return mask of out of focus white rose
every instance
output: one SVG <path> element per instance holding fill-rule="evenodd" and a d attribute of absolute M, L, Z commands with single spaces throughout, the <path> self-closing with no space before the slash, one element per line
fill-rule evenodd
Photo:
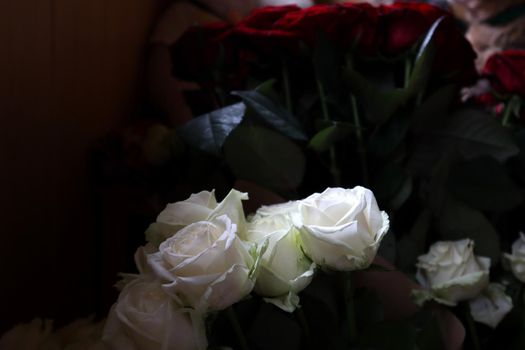
<path fill-rule="evenodd" d="M 35 317 L 31 322 L 17 325 L 4 334 L 0 339 L 0 350 L 10 350 L 14 349 L 33 350 L 38 350 L 42 349 L 49 350 L 56 350 L 60 349 L 60 343 L 57 337 L 53 333 L 53 322 L 50 320 L 43 320 Z"/>
<path fill-rule="evenodd" d="M 220 204 L 217 202 L 214 191 L 202 191 L 196 194 L 192 194 L 188 199 L 174 203 L 168 204 L 164 210 L 158 216 L 156 222 L 150 225 L 146 232 L 146 237 L 149 242 L 156 246 L 183 228 L 193 223 L 200 221 L 208 221 L 223 215 L 227 215 L 237 226 L 239 235 L 244 238 L 245 228 L 245 218 L 242 204 L 242 200 L 248 199 L 248 195 L 232 189 Z"/>
<path fill-rule="evenodd" d="M 490 283 L 486 289 L 477 297 L 469 302 L 470 310 L 472 316 L 475 321 L 482 323 L 496 329 L 497 326 L 505 316 L 511 310 L 513 306 L 512 298 L 505 294 L 505 288 L 503 285 L 496 283 Z"/>
<path fill-rule="evenodd" d="M 224 309 L 238 301 L 251 292 L 254 285 L 254 278 L 251 274 L 254 267 L 254 251 L 250 251 L 251 247 L 237 236 L 237 226 L 228 216 L 224 215 L 209 221 L 200 221 L 187 226 L 161 244 L 158 252 L 147 255 L 147 263 L 155 275 L 162 279 L 164 290 L 185 306 L 190 306 L 199 311 L 216 310 Z"/>
<path fill-rule="evenodd" d="M 4 350 L 110 350 L 101 341 L 102 330 L 104 321 L 94 322 L 92 317 L 89 317 L 76 320 L 69 324 L 53 332 L 53 322 L 50 320 L 34 319 L 29 323 L 17 325 L 3 335 L 0 339 L 0 349 Z"/>
<path fill-rule="evenodd" d="M 297 225 L 299 226 L 302 247 L 307 255 L 317 264 L 341 271 L 347 271 L 363 269 L 369 266 L 374 258 L 382 238 L 387 232 L 389 228 L 389 222 L 388 215 L 379 209 L 373 193 L 367 189 L 359 186 L 352 189 L 334 188 L 328 188 L 322 193 L 316 193 L 299 202 L 299 212 Z"/>
<path fill-rule="evenodd" d="M 473 252 L 474 246 L 474 242 L 469 239 L 455 241 L 442 241 L 434 243 L 427 254 L 418 257 L 418 261 L 416 265 L 418 269 L 416 277 L 419 283 L 423 286 L 424 290 L 414 291 L 417 301 L 421 303 L 429 299 L 433 299 L 445 305 L 454 306 L 457 302 L 474 298 L 489 284 L 489 278 L 490 258 L 475 256 Z"/>
<path fill-rule="evenodd" d="M 314 276 L 315 264 L 308 259 L 301 250 L 298 240 L 298 232 L 292 223 L 291 214 L 297 206 L 287 203 L 262 207 L 248 224 L 247 240 L 261 245 L 267 241 L 268 245 L 263 255 L 262 260 L 255 287 L 255 291 L 265 297 L 265 300 L 288 312 L 293 312 L 299 304 L 299 298 L 297 294 L 309 284 Z M 273 215 L 270 213 L 278 213 Z"/>
<path fill-rule="evenodd" d="M 203 323 L 196 314 L 190 315 L 189 310 L 181 308 L 171 297 L 164 292 L 159 282 L 143 277 L 130 282 L 122 291 L 117 301 L 111 309 L 104 329 L 103 340 L 112 349 L 147 350 L 186 350 L 205 349 L 207 345 Z"/>
<path fill-rule="evenodd" d="M 503 256 L 510 262 L 511 269 L 515 277 L 521 281 L 521 282 L 525 283 L 525 234 L 520 231 L 520 237 L 513 243 L 512 248 L 512 254 L 507 253 Z"/>
<path fill-rule="evenodd" d="M 95 322 L 93 317 L 87 317 L 78 319 L 57 330 L 55 334 L 60 340 L 64 350 L 109 350 L 109 348 L 101 341 L 105 320 Z"/>

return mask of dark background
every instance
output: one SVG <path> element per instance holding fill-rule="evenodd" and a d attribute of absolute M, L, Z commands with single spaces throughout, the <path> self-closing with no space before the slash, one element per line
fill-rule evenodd
<path fill-rule="evenodd" d="M 164 6 L 163 1 L 145 0 L 34 0 L 18 1 L 2 0 L 0 4 L 0 177 L 0 286 L 0 334 L 18 322 L 27 322 L 36 316 L 57 319 L 58 324 L 96 312 L 103 313 L 112 295 L 112 285 L 116 278 L 114 271 L 122 262 L 121 236 L 129 227 L 124 208 L 126 197 L 118 187 L 98 188 L 93 184 L 88 156 L 100 138 L 137 115 L 144 93 L 144 73 L 148 39 L 156 18 Z"/>

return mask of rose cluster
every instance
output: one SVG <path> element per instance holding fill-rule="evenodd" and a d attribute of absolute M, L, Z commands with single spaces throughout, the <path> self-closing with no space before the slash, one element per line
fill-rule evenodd
<path fill-rule="evenodd" d="M 294 311 L 299 305 L 299 293 L 311 283 L 318 268 L 342 271 L 360 270 L 369 266 L 374 258 L 380 243 L 389 228 L 388 215 L 379 209 L 372 191 L 361 187 L 351 189 L 331 188 L 302 200 L 262 207 L 246 220 L 241 201 L 248 199 L 247 194 L 232 190 L 221 202 L 217 202 L 214 192 L 205 191 L 192 195 L 184 201 L 168 204 L 145 234 L 150 243 L 138 249 L 135 258 L 140 275 L 126 275 L 118 300 L 112 308 L 105 327 L 103 340 L 115 348 L 138 349 L 206 349 L 207 343 L 204 321 L 209 313 L 225 309 L 238 302 L 253 291 L 265 300 L 288 312 Z"/>
<path fill-rule="evenodd" d="M 495 328 L 511 310 L 513 306 L 512 298 L 505 293 L 506 287 L 501 283 L 489 283 L 489 271 L 491 263 L 491 258 L 474 255 L 474 243 L 470 238 L 457 241 L 440 241 L 433 244 L 428 253 L 419 257 L 417 265 L 418 270 L 416 278 L 423 288 L 413 291 L 417 303 L 421 304 L 425 301 L 431 299 L 445 305 L 455 306 L 460 302 L 468 302 L 471 317 L 476 321 Z M 505 254 L 505 258 L 508 262 L 515 277 L 521 282 L 525 282 L 525 235 L 521 234 L 519 239 L 515 241 L 512 247 L 512 254 Z"/>
<path fill-rule="evenodd" d="M 454 75 L 466 83 L 477 76 L 474 64 L 475 53 L 448 12 L 429 4 L 402 2 L 390 5 L 374 6 L 367 3 L 348 3 L 315 5 L 307 8 L 301 8 L 295 5 L 274 7 L 270 6 L 257 9 L 244 19 L 234 25 L 222 23 L 190 28 L 171 49 L 174 73 L 177 77 L 194 81 L 207 82 L 205 75 L 214 65 L 221 66 L 221 71 L 241 79 L 249 74 L 249 62 L 254 61 L 265 62 L 286 57 L 296 59 L 303 47 L 314 48 L 321 38 L 328 40 L 341 50 L 360 56 L 389 60 L 404 56 L 418 44 L 436 20 L 443 18 L 436 33 L 435 44 L 437 49 L 434 64 L 434 71 L 444 76 Z"/>

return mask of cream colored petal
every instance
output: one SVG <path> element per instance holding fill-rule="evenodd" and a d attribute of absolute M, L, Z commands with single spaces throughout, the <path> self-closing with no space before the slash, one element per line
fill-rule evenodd
<path fill-rule="evenodd" d="M 231 221 L 237 225 L 237 235 L 244 239 L 246 231 L 246 223 L 245 216 L 242 204 L 242 201 L 248 199 L 248 194 L 232 189 L 224 199 L 218 205 L 214 210 L 210 212 L 206 219 L 211 220 L 224 215 L 228 216 Z"/>
<path fill-rule="evenodd" d="M 300 232 L 301 244 L 305 252 L 316 264 L 338 270 L 352 270 L 356 267 L 354 258 L 358 258 L 362 256 L 363 250 L 359 251 L 350 247 L 347 243 L 338 241 L 332 237 L 327 238 L 328 234 L 320 233 L 318 229 L 313 229 L 310 227 L 304 226 L 298 231 Z M 341 229 L 347 228 L 346 226 Z"/>
<path fill-rule="evenodd" d="M 173 225 L 185 226 L 195 222 L 205 220 L 209 216 L 212 211 L 212 209 L 199 205 L 193 203 L 181 202 L 176 203 L 168 204 L 166 208 L 159 214 L 157 218 L 157 222 Z"/>
<path fill-rule="evenodd" d="M 184 277 L 176 276 L 172 276 L 172 280 L 170 283 L 166 283 L 162 285 L 164 291 L 169 295 L 182 303 L 184 306 L 188 306 L 200 310 L 201 305 L 203 302 L 204 295 L 206 292 L 207 288 L 223 275 L 221 274 L 210 274 L 208 275 Z"/>
<path fill-rule="evenodd" d="M 250 269 L 244 265 L 234 265 L 225 273 L 209 285 L 200 303 L 197 307 L 197 310 L 221 310 L 226 308 L 241 300 L 253 290 L 255 282 L 249 277 L 250 273 Z"/>
<path fill-rule="evenodd" d="M 294 312 L 299 305 L 300 300 L 298 295 L 290 292 L 281 296 L 272 298 L 264 298 L 265 302 L 272 304 L 284 311 L 290 313 Z"/>
<path fill-rule="evenodd" d="M 332 226 L 336 224 L 336 221 L 335 221 L 324 213 L 322 210 L 314 206 L 309 205 L 301 203 L 299 206 L 301 217 L 304 224 L 305 225 L 328 226 Z"/>
<path fill-rule="evenodd" d="M 275 273 L 270 269 L 264 266 L 261 266 L 256 280 L 255 289 L 256 293 L 262 296 L 269 297 L 276 297 L 281 295 L 286 294 L 291 290 L 291 285 L 289 280 L 285 280 Z"/>
<path fill-rule="evenodd" d="M 479 295 L 482 290 L 486 288 L 489 282 L 489 275 L 488 271 L 480 271 L 475 273 L 470 274 L 456 278 L 440 285 L 434 285 L 432 289 L 433 293 L 436 297 L 436 301 L 440 301 L 437 299 L 445 300 L 455 305 L 457 302 L 471 299 Z"/>
<path fill-rule="evenodd" d="M 491 283 L 479 296 L 469 302 L 471 314 L 475 321 L 488 325 L 489 327 L 496 328 L 497 326 L 506 315 L 513 307 L 512 298 L 505 294 L 505 288 L 503 285 L 495 283 Z"/>
<path fill-rule="evenodd" d="M 160 244 L 166 240 L 171 237 L 187 225 L 174 225 L 158 222 L 156 222 L 149 225 L 145 232 L 146 240 L 150 243 L 155 247 L 158 248 Z"/>

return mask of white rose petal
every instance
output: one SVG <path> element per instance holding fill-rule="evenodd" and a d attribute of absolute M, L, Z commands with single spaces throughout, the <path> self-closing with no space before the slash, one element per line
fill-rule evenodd
<path fill-rule="evenodd" d="M 158 215 L 156 222 L 150 225 L 146 232 L 146 238 L 156 246 L 179 231 L 183 228 L 193 223 L 200 221 L 209 221 L 222 215 L 226 215 L 238 226 L 238 233 L 242 238 L 245 231 L 245 218 L 242 204 L 242 200 L 248 199 L 247 194 L 232 189 L 221 203 L 217 203 L 214 192 L 203 191 L 196 194 L 192 194 L 188 199 L 179 202 L 168 204 L 164 210 Z"/>
<path fill-rule="evenodd" d="M 525 234 L 520 232 L 520 237 L 513 243 L 512 248 L 512 254 L 508 254 L 508 253 L 504 255 L 506 259 L 510 262 L 511 269 L 515 277 L 522 282 L 525 283 Z"/>
<path fill-rule="evenodd" d="M 299 202 L 300 230 L 301 244 L 308 256 L 319 265 L 342 271 L 346 271 L 363 269 L 369 266 L 374 258 L 380 243 L 389 228 L 389 221 L 388 216 L 384 211 L 380 211 L 372 192 L 365 188 L 358 186 L 352 189 L 328 188 L 322 193 L 316 193 Z"/>
<path fill-rule="evenodd" d="M 257 220 L 256 219 L 270 216 L 283 215 L 287 216 L 293 219 L 299 212 L 299 201 L 290 201 L 288 202 L 270 205 L 264 205 L 259 208 L 252 219 L 252 221 Z"/>
<path fill-rule="evenodd" d="M 266 301 L 272 303 L 285 311 L 292 312 L 299 306 L 299 298 L 297 294 L 309 285 L 313 278 L 316 265 L 305 256 L 300 247 L 297 229 L 292 224 L 292 214 L 297 205 L 288 205 L 292 202 L 281 205 L 262 207 L 248 224 L 247 240 L 261 245 L 267 240 L 268 246 L 262 257 L 262 261 L 256 282 L 255 291 L 265 297 Z"/>
<path fill-rule="evenodd" d="M 161 244 L 157 253 L 147 254 L 148 265 L 156 276 L 162 279 L 164 290 L 185 306 L 189 306 L 201 311 L 224 309 L 246 296 L 253 288 L 254 282 L 250 276 L 254 264 L 254 260 L 249 251 L 250 247 L 237 236 L 237 225 L 232 222 L 228 216 L 224 215 L 209 221 L 200 221 L 187 226 Z"/>
<path fill-rule="evenodd" d="M 508 312 L 512 309 L 513 305 L 512 299 L 507 295 L 505 293 L 505 288 L 503 285 L 496 283 L 492 283 L 476 298 L 471 300 L 469 303 L 471 314 L 474 320 L 494 328 L 498 325 Z"/>
<path fill-rule="evenodd" d="M 427 254 L 418 257 L 418 261 L 416 265 L 418 269 L 416 277 L 419 282 L 426 290 L 428 297 L 446 305 L 452 306 L 456 305 L 458 301 L 467 300 L 475 297 L 489 284 L 489 277 L 490 259 L 485 257 L 481 257 L 473 255 L 474 241 L 467 239 L 456 241 L 442 241 L 434 243 Z"/>
<path fill-rule="evenodd" d="M 120 294 L 118 300 L 111 310 L 104 329 L 103 341 L 114 349 L 147 350 L 184 350 L 205 349 L 207 345 L 204 329 L 203 319 L 198 314 L 190 314 L 189 310 L 181 308 L 171 297 L 164 292 L 159 282 L 146 278 L 139 278 L 129 283 Z"/>

